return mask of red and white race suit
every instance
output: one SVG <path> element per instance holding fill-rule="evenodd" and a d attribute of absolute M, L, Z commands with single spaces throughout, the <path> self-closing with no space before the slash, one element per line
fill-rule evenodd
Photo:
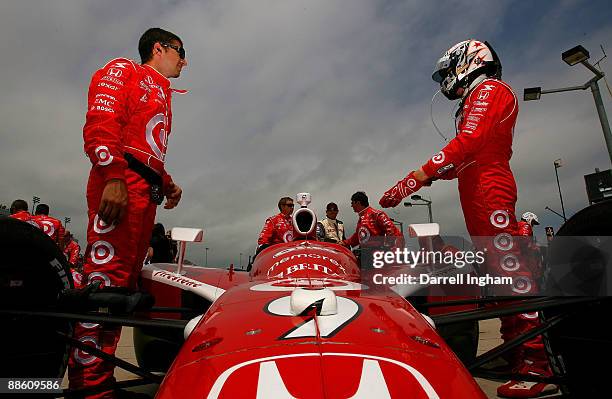
<path fill-rule="evenodd" d="M 83 288 L 83 278 L 82 274 L 75 269 L 74 268 L 70 268 L 70 269 L 75 289 L 79 289 Z"/>
<path fill-rule="evenodd" d="M 33 225 L 41 229 L 44 227 L 38 223 L 34 218 L 28 211 L 19 211 L 12 214 L 9 217 L 23 221 Z"/>
<path fill-rule="evenodd" d="M 294 232 L 292 220 L 292 215 L 284 215 L 283 213 L 279 213 L 271 217 L 267 218 L 258 239 L 258 246 L 267 245 L 293 241 L 294 236 Z"/>
<path fill-rule="evenodd" d="M 517 198 L 516 184 L 509 163 L 512 153 L 513 132 L 518 112 L 518 102 L 512 89 L 504 82 L 494 79 L 486 79 L 474 87 L 462 102 L 457 124 L 457 136 L 441 151 L 432 157 L 422 168 L 426 174 L 434 179 L 458 179 L 460 199 L 468 232 L 477 246 L 487 250 L 486 272 L 500 276 L 512 276 L 514 285 L 507 290 L 507 294 L 528 294 L 537 291 L 529 268 L 519 260 L 520 251 L 516 236 L 518 229 L 515 213 L 515 205 Z"/>
<path fill-rule="evenodd" d="M 59 247 L 64 236 L 64 228 L 60 220 L 43 214 L 42 214 L 32 216 L 32 219 L 42 228 L 43 232 L 47 234 Z"/>
<path fill-rule="evenodd" d="M 522 220 L 518 222 L 518 229 L 517 236 L 520 241 L 522 254 L 527 258 L 527 264 L 531 270 L 536 280 L 538 280 L 542 275 L 542 261 L 539 247 L 535 241 L 533 235 L 533 229 L 530 223 L 529 223 Z"/>
<path fill-rule="evenodd" d="M 359 212 L 359 219 L 357 224 L 355 233 L 345 241 L 350 246 L 355 248 L 358 244 L 361 248 L 368 247 L 382 247 L 386 245 L 395 248 L 399 248 L 403 247 L 404 241 L 403 237 L 400 231 L 386 213 L 369 206 Z M 390 239 L 387 237 L 396 237 Z"/>
<path fill-rule="evenodd" d="M 533 230 L 531 224 L 521 220 L 518 224 L 517 238 L 520 242 L 522 254 L 522 258 L 531 271 L 536 281 L 541 275 L 541 261 L 539 252 L 533 240 Z M 514 338 L 530 329 L 540 325 L 538 312 L 520 314 L 515 316 L 501 317 L 502 323 L 500 330 L 503 340 L 507 341 Z M 520 359 L 525 358 L 535 362 L 535 366 L 545 369 L 547 366 L 547 361 L 545 355 L 543 342 L 540 335 L 526 342 L 513 353 L 511 352 L 509 357 L 511 362 L 516 363 L 520 363 Z"/>
<path fill-rule="evenodd" d="M 527 254 L 522 251 L 515 211 L 517 196 L 516 184 L 509 163 L 512 153 L 513 132 L 518 112 L 518 102 L 512 89 L 504 82 L 494 79 L 485 79 L 472 90 L 462 102 L 457 124 L 457 136 L 444 148 L 421 167 L 427 175 L 436 179 L 458 179 L 460 199 L 467 229 L 477 247 L 486 249 L 485 273 L 513 277 L 512 288 L 495 291 L 496 294 L 532 294 L 538 291 Z M 503 339 L 507 341 L 538 324 L 538 313 L 532 313 L 500 318 L 502 322 L 501 330 Z M 513 361 L 519 361 L 525 356 L 533 361 L 546 362 L 541 337 L 522 345 Z"/>
<path fill-rule="evenodd" d="M 86 121 L 83 129 L 84 149 L 92 165 L 87 188 L 88 216 L 87 247 L 85 252 L 84 275 L 87 283 L 98 280 L 105 286 L 119 286 L 135 289 L 149 244 L 157 206 L 150 198 L 150 185 L 146 180 L 127 166 L 124 154 L 128 153 L 162 177 L 165 187 L 171 180 L 164 167 L 167 144 L 172 122 L 170 81 L 150 66 L 137 64 L 127 58 L 118 58 L 109 62 L 93 75 L 89 88 Z M 73 350 L 70 362 L 70 386 L 74 388 L 97 385 L 113 381 L 113 370 L 114 366 L 80 350 Z M 129 202 L 123 219 L 117 224 L 107 225 L 97 215 L 102 193 L 106 183 L 109 179 L 120 179 L 126 182 Z M 79 340 L 97 346 L 107 353 L 114 354 L 120 334 L 120 327 L 103 327 L 89 323 L 78 323 L 75 333 Z M 107 392 L 93 397 L 112 397 L 112 393 Z"/>
<path fill-rule="evenodd" d="M 518 222 L 518 234 L 519 236 L 532 237 L 533 235 L 533 230 L 531 224 L 523 220 L 522 220 Z"/>
<path fill-rule="evenodd" d="M 76 265 L 78 261 L 78 257 L 80 252 L 80 247 L 75 241 L 71 239 L 70 242 L 65 245 L 64 250 L 64 254 L 72 266 Z"/>

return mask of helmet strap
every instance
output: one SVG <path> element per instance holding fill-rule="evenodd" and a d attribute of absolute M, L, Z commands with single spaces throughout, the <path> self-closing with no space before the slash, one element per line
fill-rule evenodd
<path fill-rule="evenodd" d="M 466 98 L 471 91 L 479 84 L 487 78 L 486 74 L 482 73 L 481 74 L 473 76 L 468 77 L 465 89 L 462 95 L 462 98 Z"/>

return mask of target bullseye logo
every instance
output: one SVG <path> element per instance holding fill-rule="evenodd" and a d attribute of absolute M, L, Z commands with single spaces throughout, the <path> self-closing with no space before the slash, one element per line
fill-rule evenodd
<path fill-rule="evenodd" d="M 54 234 L 55 230 L 55 228 L 52 222 L 44 220 L 41 222 L 43 226 L 43 232 L 48 235 L 51 236 Z"/>
<path fill-rule="evenodd" d="M 93 282 L 97 281 L 101 281 L 103 283 L 99 286 L 102 287 L 108 287 L 112 286 L 110 278 L 104 273 L 102 272 L 93 272 L 89 274 L 88 279 L 88 283 L 90 284 Z"/>
<path fill-rule="evenodd" d="M 495 237 L 493 241 L 495 248 L 502 251 L 507 251 L 513 248 L 513 239 L 511 235 L 507 233 L 502 233 L 495 236 Z"/>
<path fill-rule="evenodd" d="M 498 228 L 504 228 L 508 226 L 509 224 L 509 215 L 507 211 L 503 210 L 497 210 L 492 213 L 490 217 L 490 221 L 492 225 Z"/>
<path fill-rule="evenodd" d="M 113 156 L 111 155 L 109 150 L 107 146 L 97 146 L 94 152 L 98 160 L 98 165 L 103 166 L 105 166 L 109 164 L 113 161 Z"/>
<path fill-rule="evenodd" d="M 288 231 L 284 233 L 283 237 L 283 241 L 285 242 L 289 242 L 293 241 L 293 235 L 292 231 Z"/>
<path fill-rule="evenodd" d="M 99 234 L 103 234 L 107 233 L 111 231 L 115 228 L 115 224 L 110 224 L 110 225 L 101 220 L 97 214 L 94 219 L 93 226 L 95 232 Z"/>
<path fill-rule="evenodd" d="M 518 270 L 520 266 L 520 263 L 517 257 L 513 254 L 506 254 L 501 260 L 500 265 L 502 269 L 506 271 L 511 272 Z"/>
<path fill-rule="evenodd" d="M 360 227 L 358 234 L 360 244 L 361 243 L 365 243 L 369 240 L 370 236 L 370 231 L 366 228 L 362 226 L 363 227 Z"/>
<path fill-rule="evenodd" d="M 443 151 L 440 151 L 440 152 L 432 157 L 432 162 L 435 164 L 440 164 L 444 162 L 445 160 L 445 155 Z"/>
<path fill-rule="evenodd" d="M 406 183 L 409 188 L 414 189 L 417 185 L 417 184 L 416 180 L 411 178 L 412 179 L 408 179 Z"/>
<path fill-rule="evenodd" d="M 91 258 L 94 263 L 99 265 L 108 263 L 114 256 L 114 247 L 109 243 L 105 241 L 100 241 L 95 242 L 92 246 L 91 253 L 90 252 Z"/>
<path fill-rule="evenodd" d="M 514 279 L 514 283 L 513 286 L 512 291 L 519 294 L 524 294 L 530 292 L 532 287 L 532 284 L 530 279 L 524 276 L 519 276 Z"/>
<path fill-rule="evenodd" d="M 77 363 L 84 365 L 90 364 L 96 360 L 96 356 L 92 355 L 81 349 L 75 349 L 74 354 L 74 358 Z M 95 338 L 90 336 L 80 337 L 79 341 L 83 343 L 91 343 L 96 349 L 100 349 L 100 346 Z"/>

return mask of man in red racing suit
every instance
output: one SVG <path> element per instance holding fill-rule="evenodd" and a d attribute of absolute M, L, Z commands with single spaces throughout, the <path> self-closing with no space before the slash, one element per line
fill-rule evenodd
<path fill-rule="evenodd" d="M 512 89 L 501 80 L 501 64 L 489 45 L 475 40 L 468 40 L 457 44 L 447 51 L 439 61 L 433 76 L 434 80 L 440 83 L 442 93 L 451 100 L 462 98 L 457 116 L 457 136 L 418 170 L 411 172 L 383 195 L 379 203 L 384 207 L 396 206 L 405 197 L 437 179 L 458 179 L 460 200 L 468 232 L 477 248 L 486 252 L 486 261 L 482 273 L 512 278 L 512 285 L 495 286 L 491 294 L 500 295 L 528 295 L 537 293 L 536 283 L 525 256 L 521 252 L 517 237 L 518 227 L 515 215 L 515 205 L 517 198 L 517 188 L 509 163 L 512 153 L 513 132 L 518 112 L 518 101 Z M 515 357 L 513 366 L 521 373 L 549 374 L 546 356 L 541 345 L 541 338 L 537 338 L 538 345 L 522 344 L 520 357 Z M 554 385 L 511 381 L 498 388 L 498 395 L 506 397 L 534 397 L 557 390 Z M 503 317 L 501 331 L 505 341 L 516 336 L 539 323 L 537 317 L 526 318 L 522 316 Z"/>
<path fill-rule="evenodd" d="M 539 225 L 538 217 L 532 212 L 526 212 L 521 216 L 521 220 L 518 223 L 518 230 L 517 234 L 521 243 L 521 251 L 528 256 L 528 265 L 531 269 L 535 279 L 538 281 L 542 276 L 542 257 L 540 251 L 540 249 L 536 243 L 533 236 L 533 226 Z"/>
<path fill-rule="evenodd" d="M 540 253 L 533 239 L 533 231 L 532 224 L 539 224 L 537 216 L 530 212 L 525 212 L 517 225 L 517 231 L 516 238 L 521 249 L 522 259 L 524 259 L 526 266 L 532 273 L 534 281 L 539 281 L 542 273 Z M 500 330 L 502 337 L 505 342 L 514 338 L 531 328 L 539 324 L 539 316 L 538 312 L 533 312 L 529 313 L 525 313 L 514 316 L 501 317 L 502 322 Z M 544 353 L 544 345 L 541 337 L 538 336 L 528 341 L 505 356 L 509 363 L 520 369 L 522 365 L 520 360 L 524 358 L 529 362 L 535 359 L 538 360 L 535 365 L 545 368 L 545 361 L 542 357 Z"/>
<path fill-rule="evenodd" d="M 404 239 L 402 234 L 385 212 L 372 208 L 369 204 L 368 196 L 363 192 L 355 192 L 351 198 L 351 205 L 353 209 L 359 216 L 355 233 L 347 239 L 341 242 L 344 246 L 355 247 L 359 245 L 362 252 L 361 260 L 362 268 L 364 265 L 364 259 L 367 263 L 368 258 L 363 256 L 363 251 L 369 249 L 378 249 L 382 250 L 386 248 L 390 250 L 397 248 L 403 248 L 404 244 Z"/>
<path fill-rule="evenodd" d="M 38 228 L 43 228 L 34 218 L 28 211 L 28 206 L 27 202 L 21 199 L 17 199 L 11 204 L 10 211 L 10 217 L 16 219 L 26 222 Z"/>
<path fill-rule="evenodd" d="M 82 268 L 79 264 L 80 247 L 70 232 L 71 231 L 66 230 L 64 238 L 64 243 L 65 243 L 63 252 L 70 265 L 70 271 L 72 275 L 73 281 L 75 288 L 82 288 L 83 284 Z"/>
<path fill-rule="evenodd" d="M 523 220 L 522 220 L 518 222 L 518 234 L 519 236 L 532 237 L 533 235 L 533 229 L 530 223 L 527 222 Z"/>
<path fill-rule="evenodd" d="M 72 268 L 77 265 L 80 251 L 80 247 L 73 237 L 70 231 L 66 230 L 64 238 L 65 246 L 63 251 L 66 258 L 71 265 Z"/>
<path fill-rule="evenodd" d="M 527 211 L 521 216 L 521 220 L 518 223 L 518 235 L 528 237 L 533 237 L 533 227 L 531 226 L 539 225 L 539 220 L 537 216 L 533 212 Z"/>
<path fill-rule="evenodd" d="M 84 149 L 92 165 L 87 188 L 88 215 L 89 219 L 83 276 L 88 284 L 98 280 L 102 286 L 115 286 L 137 289 L 137 282 L 148 247 L 157 207 L 166 196 L 165 209 L 172 209 L 179 203 L 182 191 L 172 180 L 164 168 L 168 136 L 170 132 L 172 119 L 171 103 L 172 91 L 169 79 L 179 77 L 182 68 L 187 64 L 182 40 L 173 33 L 157 28 L 151 28 L 142 35 L 138 43 L 142 64 L 123 58 L 113 59 L 93 75 L 89 88 L 86 122 L 83 129 Z M 113 365 L 79 349 L 74 349 L 70 361 L 69 376 L 71 389 L 113 383 Z M 121 328 L 90 323 L 78 323 L 74 333 L 80 341 L 97 347 L 109 354 L 114 354 L 120 335 Z M 90 397 L 114 397 L 111 390 Z"/>
<path fill-rule="evenodd" d="M 294 201 L 289 197 L 282 197 L 278 203 L 279 213 L 266 219 L 264 226 L 259 235 L 257 253 L 269 246 L 274 244 L 293 241 L 294 233 L 292 218 L 292 214 L 294 209 Z"/>
<path fill-rule="evenodd" d="M 35 214 L 32 218 L 42 229 L 61 249 L 63 248 L 64 228 L 60 220 L 53 217 L 49 216 L 49 206 L 46 204 L 40 204 L 36 206 Z"/>

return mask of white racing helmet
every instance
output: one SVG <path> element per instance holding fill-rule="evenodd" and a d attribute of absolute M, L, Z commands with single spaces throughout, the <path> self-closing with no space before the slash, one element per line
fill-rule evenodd
<path fill-rule="evenodd" d="M 522 214 L 521 219 L 526 222 L 533 226 L 534 225 L 539 225 L 539 223 L 537 215 L 532 212 L 529 212 L 529 211 Z"/>
<path fill-rule="evenodd" d="M 460 87 L 467 89 L 474 79 L 480 75 L 485 74 L 489 77 L 501 78 L 501 64 L 496 54 L 490 45 L 486 42 L 481 42 L 473 39 L 469 39 L 456 44 L 446 51 L 441 58 L 437 61 L 432 78 L 435 81 L 440 84 L 442 93 L 450 100 L 454 100 L 462 97 L 456 92 Z"/>

